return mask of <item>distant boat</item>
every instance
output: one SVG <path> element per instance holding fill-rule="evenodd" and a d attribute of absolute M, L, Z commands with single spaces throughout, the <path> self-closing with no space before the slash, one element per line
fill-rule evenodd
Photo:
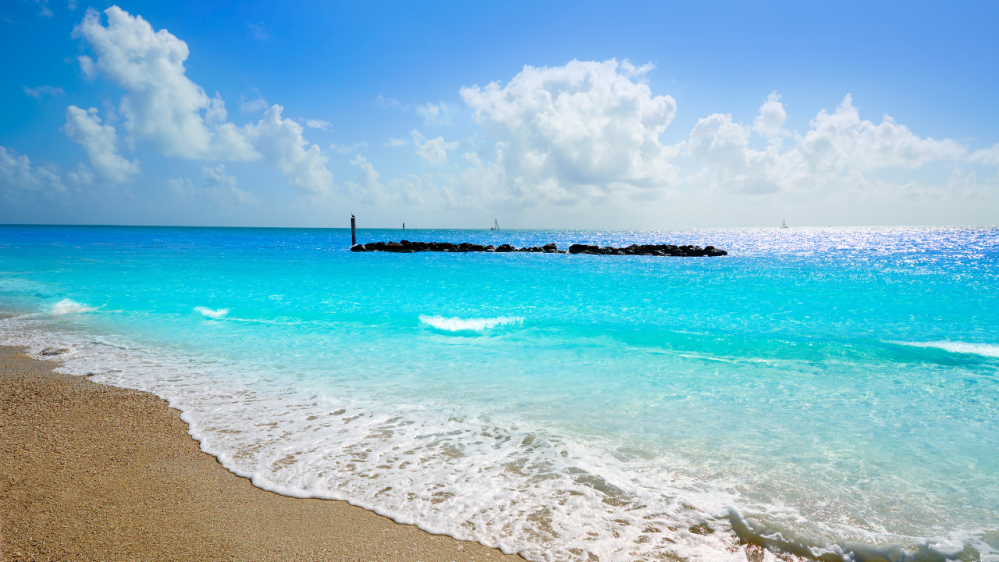
<path fill-rule="evenodd" d="M 496 219 L 494 219 L 494 226 L 489 229 L 491 230 L 500 230 L 498 223 Z"/>
<path fill-rule="evenodd" d="M 786 225 L 786 220 L 784 220 L 783 219 L 781 228 L 784 229 L 788 228 L 787 223 Z"/>

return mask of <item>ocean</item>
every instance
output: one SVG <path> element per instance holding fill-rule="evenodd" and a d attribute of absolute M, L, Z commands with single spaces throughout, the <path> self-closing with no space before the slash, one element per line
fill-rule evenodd
<path fill-rule="evenodd" d="M 443 241 L 516 246 L 655 243 L 715 245 L 729 256 L 692 258 L 508 253 L 351 253 L 349 229 L 0 226 L 0 310 L 14 315 L 0 321 L 0 345 L 22 345 L 61 362 L 60 370 L 111 385 L 153 392 L 177 407 L 204 451 L 259 487 L 289 496 L 342 499 L 408 524 L 521 554 L 530 560 L 772 560 L 780 552 L 826 560 L 999 560 L 999 228 L 822 228 L 631 231 L 359 230 L 358 241 Z"/>

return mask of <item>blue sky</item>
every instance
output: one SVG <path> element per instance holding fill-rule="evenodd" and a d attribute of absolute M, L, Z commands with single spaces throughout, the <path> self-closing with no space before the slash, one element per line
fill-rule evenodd
<path fill-rule="evenodd" d="M 495 219 L 509 228 L 666 228 L 799 225 L 995 224 L 999 215 L 999 4 L 983 3 L 590 3 L 169 3 L 10 0 L 0 7 L 0 39 L 4 52 L 0 123 L 0 222 L 288 226 L 343 226 L 352 211 L 368 226 L 486 227 Z"/>

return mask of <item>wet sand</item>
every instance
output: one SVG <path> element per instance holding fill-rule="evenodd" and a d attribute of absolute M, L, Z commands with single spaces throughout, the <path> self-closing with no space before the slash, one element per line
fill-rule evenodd
<path fill-rule="evenodd" d="M 179 413 L 155 395 L 96 384 L 85 378 L 52 373 L 56 363 L 27 357 L 21 348 L 0 347 L 0 560 L 96 560 L 379 561 L 515 561 L 523 559 L 474 543 L 433 535 L 343 502 L 289 498 L 253 487 L 248 480 L 228 472 L 190 437 Z"/>

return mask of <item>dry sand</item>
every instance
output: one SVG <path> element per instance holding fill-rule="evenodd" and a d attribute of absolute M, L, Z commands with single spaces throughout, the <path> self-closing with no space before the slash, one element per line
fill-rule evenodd
<path fill-rule="evenodd" d="M 288 498 L 253 487 L 248 480 L 228 472 L 211 456 L 200 451 L 177 412 L 155 395 L 96 384 L 84 378 L 52 373 L 53 363 L 27 357 L 20 348 L 0 346 L 0 511 L 2 560 L 132 560 L 375 561 L 458 561 L 523 560 L 477 544 L 433 535 L 342 502 Z"/>

